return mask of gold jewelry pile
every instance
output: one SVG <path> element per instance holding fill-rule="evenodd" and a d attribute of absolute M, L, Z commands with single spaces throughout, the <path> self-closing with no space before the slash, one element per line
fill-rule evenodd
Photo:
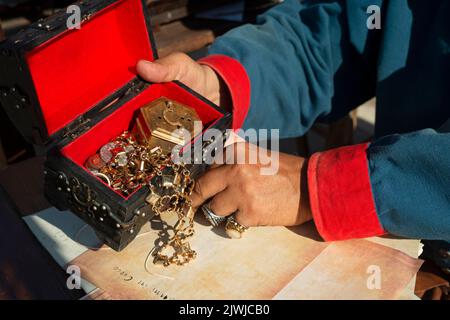
<path fill-rule="evenodd" d="M 194 121 L 202 122 L 194 110 L 177 102 L 162 97 L 139 109 L 132 133 L 126 131 L 102 147 L 97 154 L 90 157 L 86 162 L 86 167 L 96 176 L 102 180 L 115 191 L 127 198 L 140 187 L 150 187 L 150 194 L 145 200 L 150 205 L 155 215 L 160 216 L 164 213 L 176 214 L 178 219 L 173 228 L 174 233 L 172 237 L 168 237 L 166 229 L 159 233 L 159 242 L 153 251 L 154 262 L 166 266 L 173 265 L 184 265 L 196 257 L 196 253 L 186 240 L 194 234 L 193 222 L 194 212 L 189 198 L 193 191 L 195 181 L 191 179 L 191 174 L 184 164 L 176 164 L 172 161 L 171 154 L 174 145 L 184 145 L 187 141 L 181 138 L 177 139 L 176 130 L 183 128 L 194 136 Z M 172 254 L 167 253 L 172 250 Z"/>
<path fill-rule="evenodd" d="M 186 240 L 194 234 L 193 222 L 194 212 L 190 199 L 194 186 L 194 181 L 190 176 L 190 171 L 182 164 L 175 164 L 169 155 L 164 154 L 159 146 L 152 148 L 139 144 L 129 132 L 125 131 L 116 138 L 102 147 L 99 152 L 88 159 L 86 165 L 92 173 L 100 178 L 114 190 L 127 197 L 140 186 L 149 186 L 151 193 L 145 200 L 152 208 L 155 215 L 160 216 L 164 213 L 173 213 L 177 215 L 178 221 L 174 227 L 174 235 L 166 241 L 162 241 L 162 235 L 160 234 L 159 244 L 153 252 L 154 262 L 166 266 L 174 264 L 183 265 L 196 258 L 196 253 Z M 171 255 L 164 253 L 170 249 L 174 250 Z"/>

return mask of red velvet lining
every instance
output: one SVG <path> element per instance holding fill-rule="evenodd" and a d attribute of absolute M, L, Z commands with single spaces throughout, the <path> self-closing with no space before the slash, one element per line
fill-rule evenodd
<path fill-rule="evenodd" d="M 80 30 L 70 30 L 47 42 L 30 52 L 26 57 L 37 93 L 49 136 L 62 128 L 135 77 L 134 66 L 139 59 L 154 59 L 143 12 L 142 0 L 124 0 L 116 3 L 99 12 L 90 20 L 82 24 Z"/>
<path fill-rule="evenodd" d="M 84 168 L 84 164 L 88 157 L 94 154 L 105 144 L 125 130 L 129 130 L 135 117 L 136 111 L 141 107 L 163 96 L 195 109 L 205 126 L 210 124 L 219 119 L 222 115 L 220 112 L 210 106 L 205 102 L 196 97 L 183 88 L 174 83 L 166 83 L 162 84 L 153 84 L 136 97 L 127 103 L 100 122 L 83 135 L 72 142 L 62 149 L 62 154 L 80 166 Z"/>

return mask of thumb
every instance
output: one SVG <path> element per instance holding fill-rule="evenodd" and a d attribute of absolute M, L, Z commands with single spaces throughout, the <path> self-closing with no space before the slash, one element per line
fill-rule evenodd
<path fill-rule="evenodd" d="M 178 80 L 180 72 L 179 73 L 180 68 L 178 64 L 162 59 L 154 62 L 140 60 L 137 64 L 136 68 L 139 75 L 145 80 L 149 82 L 158 83 L 168 82 Z"/>

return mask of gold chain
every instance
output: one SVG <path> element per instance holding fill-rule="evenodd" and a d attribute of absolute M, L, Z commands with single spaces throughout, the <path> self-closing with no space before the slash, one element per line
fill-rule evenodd
<path fill-rule="evenodd" d="M 88 159 L 86 165 L 92 172 L 100 178 L 104 177 L 105 181 L 112 189 L 127 197 L 142 186 L 146 186 L 150 189 L 150 193 L 146 200 L 157 217 L 165 213 L 177 215 L 178 221 L 172 228 L 174 233 L 172 237 L 168 237 L 168 230 L 160 231 L 158 244 L 153 251 L 154 263 L 166 266 L 173 265 L 183 265 L 196 258 L 196 252 L 191 248 L 187 239 L 193 236 L 194 232 L 193 218 L 194 212 L 190 198 L 195 184 L 190 172 L 184 164 L 177 164 L 173 162 L 171 156 L 163 153 L 160 147 L 150 148 L 137 142 L 129 132 L 126 131 L 101 148 L 99 152 Z M 173 254 L 166 254 L 171 248 Z"/>
<path fill-rule="evenodd" d="M 159 177 L 159 182 L 150 186 L 151 193 L 146 200 L 152 207 L 153 212 L 160 217 L 164 213 L 168 213 L 177 214 L 178 220 L 173 228 L 174 235 L 165 241 L 163 240 L 167 234 L 163 231 L 160 232 L 160 245 L 153 250 L 154 263 L 166 266 L 173 265 L 184 265 L 196 258 L 196 252 L 191 248 L 187 239 L 194 235 L 194 226 L 193 222 L 194 212 L 190 198 L 195 182 L 191 179 L 189 170 L 187 170 L 183 164 L 174 164 L 170 161 L 166 161 L 164 171 Z M 155 190 L 162 190 L 163 196 L 159 195 Z M 171 248 L 173 252 L 171 255 L 166 253 Z"/>

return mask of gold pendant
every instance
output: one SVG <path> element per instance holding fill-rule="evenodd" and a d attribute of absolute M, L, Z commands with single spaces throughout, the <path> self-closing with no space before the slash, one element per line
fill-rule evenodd
<path fill-rule="evenodd" d="M 145 144 L 151 148 L 153 147 L 160 146 L 164 154 L 170 153 L 176 145 L 183 146 L 191 141 L 186 141 L 186 137 L 181 130 L 186 130 L 186 133 L 189 133 L 191 140 L 194 136 L 194 121 L 202 122 L 195 110 L 172 100 L 163 97 L 143 107 L 139 110 L 136 122 L 133 128 L 132 133 L 141 144 Z"/>

